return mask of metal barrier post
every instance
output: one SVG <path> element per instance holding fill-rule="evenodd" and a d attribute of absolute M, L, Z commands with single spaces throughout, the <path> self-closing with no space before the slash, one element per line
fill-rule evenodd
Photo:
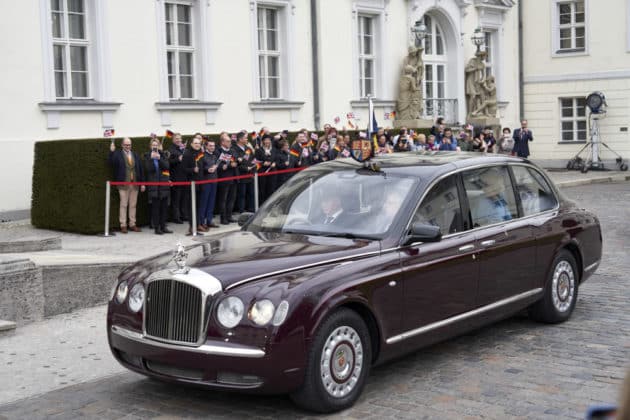
<path fill-rule="evenodd" d="M 259 191 L 258 174 L 256 171 L 254 174 L 254 207 L 255 211 L 258 211 L 259 203 Z"/>
<path fill-rule="evenodd" d="M 105 221 L 103 237 L 107 237 L 114 236 L 114 234 L 109 232 L 110 216 L 110 194 L 111 188 L 110 181 L 106 181 L 106 186 L 105 209 Z"/>
<path fill-rule="evenodd" d="M 196 193 L 195 180 L 191 181 L 191 203 L 192 207 L 191 216 L 191 221 L 192 227 L 191 225 L 192 236 L 197 236 L 198 234 L 197 230 L 196 197 Z"/>

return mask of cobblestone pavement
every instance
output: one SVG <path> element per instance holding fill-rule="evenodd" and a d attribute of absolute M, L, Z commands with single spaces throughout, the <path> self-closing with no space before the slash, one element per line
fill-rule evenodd
<path fill-rule="evenodd" d="M 395 362 L 373 369 L 364 393 L 354 408 L 330 417 L 371 419 L 394 418 L 441 418 L 452 419 L 475 418 L 583 418 L 587 405 L 615 401 L 625 372 L 630 366 L 630 278 L 625 274 L 630 265 L 630 210 L 626 207 L 630 200 L 630 183 L 616 183 L 566 188 L 565 194 L 598 213 L 604 230 L 605 246 L 603 261 L 597 273 L 581 288 L 575 313 L 568 322 L 558 325 L 540 325 L 520 316 L 416 352 Z M 207 391 L 160 383 L 129 372 L 125 372 L 60 389 L 37 396 L 0 406 L 0 418 L 123 418 L 127 419 L 196 417 L 201 418 L 303 418 L 310 415 L 297 409 L 287 397 L 262 397 Z M 2 376 L 2 386 L 7 386 L 12 379 Z M 108 354 L 108 348 L 100 348 L 98 354 Z M 0 353 L 0 363 L 6 363 L 4 355 Z M 27 371 L 15 375 L 28 375 Z"/>

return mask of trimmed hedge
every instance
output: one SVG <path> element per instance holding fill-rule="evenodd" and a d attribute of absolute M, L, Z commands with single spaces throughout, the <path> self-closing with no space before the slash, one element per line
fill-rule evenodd
<path fill-rule="evenodd" d="M 107 161 L 111 139 L 94 139 L 40 141 L 35 144 L 32 190 L 31 221 L 34 226 L 40 228 L 87 234 L 103 233 L 106 180 L 112 180 L 112 170 Z M 110 202 L 110 229 L 118 227 L 119 198 L 116 187 L 112 187 Z M 138 197 L 137 216 L 137 224 L 141 226 L 148 224 L 147 203 L 146 193 L 140 193 Z M 132 137 L 133 149 L 141 156 L 149 149 L 150 137 Z M 170 148 L 171 142 L 168 138 L 164 140 L 164 149 Z M 206 136 L 215 141 L 219 139 L 219 134 L 211 134 Z M 189 141 L 194 135 L 182 135 L 184 141 Z M 359 131 L 348 131 L 352 138 L 356 137 Z M 119 149 L 122 138 L 116 138 L 116 145 Z M 288 139 L 294 139 L 297 132 L 291 132 Z M 427 133 L 427 129 L 414 130 Z M 319 130 L 318 135 L 324 133 Z"/>

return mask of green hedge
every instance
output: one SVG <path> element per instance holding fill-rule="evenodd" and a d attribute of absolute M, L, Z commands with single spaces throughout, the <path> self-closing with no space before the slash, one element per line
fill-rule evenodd
<path fill-rule="evenodd" d="M 55 230 L 87 234 L 102 233 L 104 228 L 105 183 L 112 178 L 112 171 L 107 161 L 110 144 L 110 139 L 94 139 L 39 141 L 35 145 L 32 191 L 31 222 L 35 227 Z M 111 187 L 110 230 L 119 227 L 118 218 L 119 198 L 115 187 Z M 141 226 L 148 224 L 147 204 L 146 194 L 139 193 L 136 222 Z M 142 155 L 149 149 L 150 137 L 133 137 L 133 150 Z M 348 131 L 352 138 L 356 137 L 359 131 Z M 208 135 L 214 141 L 218 140 L 219 134 Z M 168 148 L 171 143 L 169 139 L 165 139 L 164 148 Z M 119 149 L 122 138 L 116 138 L 116 145 Z M 182 135 L 185 141 L 191 139 L 193 135 Z M 288 139 L 294 139 L 296 132 L 291 132 Z M 428 129 L 415 130 L 428 133 Z"/>

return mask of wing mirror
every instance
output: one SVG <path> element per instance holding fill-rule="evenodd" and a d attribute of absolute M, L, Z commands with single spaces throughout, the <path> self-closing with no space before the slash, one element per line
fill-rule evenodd
<path fill-rule="evenodd" d="M 251 219 L 254 214 L 254 213 L 249 212 L 245 212 L 240 214 L 237 220 L 238 225 L 242 227 L 243 226 Z"/>
<path fill-rule="evenodd" d="M 440 227 L 423 223 L 417 222 L 412 225 L 410 234 L 408 236 L 405 242 L 405 245 L 409 245 L 413 243 L 420 242 L 439 242 L 442 236 L 441 234 Z"/>

